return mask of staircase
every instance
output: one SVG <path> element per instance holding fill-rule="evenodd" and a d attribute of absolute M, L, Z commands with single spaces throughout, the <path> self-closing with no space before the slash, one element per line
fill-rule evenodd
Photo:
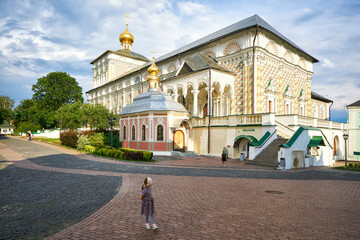
<path fill-rule="evenodd" d="M 278 136 L 275 140 L 268 145 L 263 151 L 254 158 L 254 160 L 250 160 L 246 163 L 248 164 L 259 165 L 276 167 L 279 165 L 278 160 L 278 154 L 279 146 L 282 144 L 286 143 L 289 139 L 284 138 L 280 136 Z"/>

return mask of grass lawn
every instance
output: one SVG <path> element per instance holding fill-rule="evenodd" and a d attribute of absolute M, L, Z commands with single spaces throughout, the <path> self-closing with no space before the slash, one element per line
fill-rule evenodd
<path fill-rule="evenodd" d="M 32 140 L 42 141 L 45 142 L 59 144 L 59 145 L 61 144 L 60 139 L 56 138 L 33 138 Z"/>
<path fill-rule="evenodd" d="M 355 164 L 355 166 L 351 166 L 347 165 L 349 166 L 345 166 L 333 167 L 336 169 L 345 170 L 356 171 L 360 171 L 360 166 L 358 163 L 357 167 Z"/>

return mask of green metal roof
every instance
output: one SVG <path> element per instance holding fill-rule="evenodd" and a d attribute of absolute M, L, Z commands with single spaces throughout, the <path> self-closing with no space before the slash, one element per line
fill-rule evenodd
<path fill-rule="evenodd" d="M 268 130 L 261 139 L 257 142 L 253 142 L 249 145 L 252 146 L 258 146 L 262 145 L 265 141 L 265 140 L 269 138 L 271 134 Z"/>
<path fill-rule="evenodd" d="M 244 138 L 248 139 L 251 143 L 257 143 L 258 141 L 256 138 L 250 135 L 239 135 L 239 136 L 235 138 L 234 143 L 234 148 L 236 143 L 236 142 L 241 139 Z"/>
<path fill-rule="evenodd" d="M 315 147 L 322 146 L 326 146 L 324 141 L 322 137 L 323 136 L 313 136 L 310 140 L 308 146 L 309 147 Z"/>
<path fill-rule="evenodd" d="M 305 127 L 301 126 L 288 141 L 284 144 L 280 145 L 280 147 L 289 148 L 290 148 L 297 139 L 301 134 L 304 130 L 313 130 L 322 131 L 318 128 L 309 127 Z"/>

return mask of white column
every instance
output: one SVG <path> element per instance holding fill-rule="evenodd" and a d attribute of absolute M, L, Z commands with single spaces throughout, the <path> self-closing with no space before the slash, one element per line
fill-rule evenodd
<path fill-rule="evenodd" d="M 199 90 L 194 90 L 190 91 L 192 92 L 194 96 L 193 105 L 193 116 L 198 116 L 198 96 Z"/>
<path fill-rule="evenodd" d="M 218 104 L 217 99 L 214 99 L 214 104 L 213 102 L 214 110 L 214 114 L 213 112 L 214 117 L 217 117 Z"/>
<path fill-rule="evenodd" d="M 214 89 L 213 87 L 209 88 L 210 87 L 205 88 L 205 89 L 208 93 L 208 102 L 207 100 L 208 105 L 210 104 L 210 107 L 209 105 L 208 108 L 208 115 L 213 115 L 212 110 L 212 103 L 213 105 L 212 100 L 212 92 Z"/>
<path fill-rule="evenodd" d="M 134 95 L 134 90 L 135 89 L 131 88 L 131 96 L 130 103 L 134 102 L 133 101 Z"/>
<path fill-rule="evenodd" d="M 220 98 L 220 102 L 219 106 L 220 104 L 219 114 L 220 116 L 224 116 L 225 115 L 224 112 L 223 106 L 224 108 L 223 104 L 224 106 L 224 101 L 222 97 Z"/>
<path fill-rule="evenodd" d="M 231 101 L 230 103 L 230 98 L 228 98 L 227 100 L 226 98 L 226 103 L 227 115 L 231 115 L 232 113 L 230 111 L 231 108 L 230 107 L 231 103 L 230 105 Z"/>
<path fill-rule="evenodd" d="M 179 94 L 175 93 L 173 95 L 173 100 L 177 102 L 178 102 L 178 98 Z"/>

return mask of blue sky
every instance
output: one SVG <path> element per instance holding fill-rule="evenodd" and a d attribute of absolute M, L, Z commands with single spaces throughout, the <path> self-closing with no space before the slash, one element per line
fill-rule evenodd
<path fill-rule="evenodd" d="M 132 50 L 150 58 L 152 49 L 156 49 L 158 57 L 213 32 L 252 15 L 257 14 L 290 40 L 320 61 L 314 64 L 312 90 L 334 101 L 332 108 L 332 120 L 346 121 L 345 106 L 359 100 L 360 94 L 360 1 L 336 0 L 288 1 L 277 0 L 259 1 L 218 1 L 130 0 L 89 0 L 85 1 L 75 0 L 58 0 L 54 1 L 34 0 L 0 0 L 0 95 L 7 95 L 16 101 L 16 105 L 23 99 L 32 98 L 31 86 L 41 77 L 52 71 L 64 71 L 75 77 L 83 89 L 83 94 L 92 88 L 92 72 L 90 62 L 106 50 L 120 50 L 119 35 L 124 30 L 125 24 L 124 14 L 128 12 L 130 16 L 129 29 L 136 39 Z"/>

